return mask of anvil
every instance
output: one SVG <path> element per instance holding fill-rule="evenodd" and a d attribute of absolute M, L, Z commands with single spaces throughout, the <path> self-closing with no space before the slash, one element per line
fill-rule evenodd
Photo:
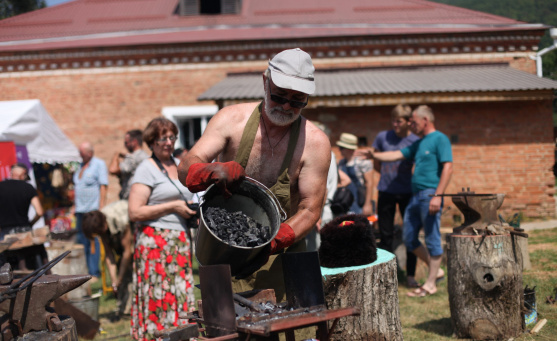
<path fill-rule="evenodd" d="M 91 275 L 71 275 L 67 276 L 55 275 L 43 275 L 35 280 L 32 284 L 8 297 L 3 300 L 0 304 L 0 311 L 9 317 L 9 321 L 17 327 L 17 334 L 20 335 L 33 331 L 39 331 L 43 330 L 56 331 L 61 327 L 57 314 L 47 307 L 53 300 L 81 285 L 90 279 Z M 10 284 L 0 285 L 0 295 L 6 292 L 10 289 Z"/>

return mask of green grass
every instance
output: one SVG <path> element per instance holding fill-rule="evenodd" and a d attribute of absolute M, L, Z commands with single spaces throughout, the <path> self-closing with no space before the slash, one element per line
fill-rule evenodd
<path fill-rule="evenodd" d="M 546 318 L 548 321 L 539 334 L 533 335 L 525 333 L 515 340 L 521 341 L 540 340 L 555 340 L 557 333 L 557 304 L 553 305 L 545 303 L 547 296 L 555 296 L 554 291 L 557 287 L 557 228 L 552 229 L 529 231 L 529 252 L 533 269 L 523 272 L 523 286 L 536 287 L 536 297 L 539 319 Z M 453 337 L 446 279 L 438 284 L 438 294 L 420 299 L 406 297 L 407 290 L 402 284 L 399 288 L 399 302 L 402 328 L 405 341 L 420 340 L 458 340 Z M 130 318 L 125 318 L 116 323 L 110 323 L 109 319 L 116 304 L 115 298 L 108 295 L 102 297 L 99 310 L 101 325 L 103 333 L 94 340 L 113 340 L 120 341 L 131 340 L 129 334 Z M 194 275 L 196 283 L 199 283 L 197 265 L 194 261 Z M 93 287 L 93 292 L 97 292 L 101 285 L 97 282 Z M 200 291 L 195 289 L 196 298 L 200 300 Z M 400 283 L 404 283 L 401 279 Z"/>
<path fill-rule="evenodd" d="M 555 244 L 557 243 L 557 228 L 553 228 L 555 229 L 537 230 L 533 231 L 533 233 L 529 233 L 529 236 L 528 241 L 529 245 L 542 244 L 550 243 Z"/>
<path fill-rule="evenodd" d="M 557 287 L 557 228 L 545 230 L 529 231 L 529 251 L 532 269 L 523 272 L 523 286 L 536 287 L 536 298 L 538 314 L 538 320 L 545 318 L 549 320 L 538 335 L 533 335 L 525 333 L 515 340 L 555 340 L 557 333 L 557 304 L 553 305 L 545 303 L 547 295 L 555 297 L 554 291 Z M 407 290 L 403 286 L 399 287 L 399 299 L 401 319 L 403 330 L 404 340 L 457 340 L 452 335 L 451 317 L 448 298 L 447 281 L 443 281 L 438 286 L 439 292 L 435 295 L 421 299 L 406 298 Z M 533 324 L 526 327 L 531 330 Z"/>

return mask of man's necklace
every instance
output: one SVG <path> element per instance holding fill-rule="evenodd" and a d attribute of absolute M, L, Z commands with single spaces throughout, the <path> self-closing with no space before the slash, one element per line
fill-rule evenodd
<path fill-rule="evenodd" d="M 283 136 L 280 139 L 275 145 L 274 148 L 272 145 L 270 141 L 269 135 L 267 130 L 265 122 L 262 116 L 261 119 L 263 123 L 264 128 L 266 137 L 267 137 L 267 140 L 271 149 L 272 155 L 272 159 L 274 156 L 274 150 L 278 145 L 284 138 L 287 134 L 289 131 L 289 129 L 287 129 Z"/>

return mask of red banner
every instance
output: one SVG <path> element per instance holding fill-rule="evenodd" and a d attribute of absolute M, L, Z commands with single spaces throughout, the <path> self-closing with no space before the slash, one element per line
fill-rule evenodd
<path fill-rule="evenodd" d="M 11 166 L 15 164 L 17 161 L 15 144 L 11 140 L 6 142 L 0 142 L 0 181 L 10 177 L 10 170 Z"/>

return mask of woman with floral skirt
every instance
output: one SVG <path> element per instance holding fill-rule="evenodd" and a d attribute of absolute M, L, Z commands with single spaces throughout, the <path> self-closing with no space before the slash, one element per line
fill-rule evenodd
<path fill-rule="evenodd" d="M 197 213 L 188 207 L 187 202 L 191 200 L 193 195 L 178 181 L 177 162 L 172 156 L 178 130 L 175 124 L 164 118 L 156 118 L 149 123 L 143 134 L 143 139 L 152 151 L 152 157 L 145 160 L 138 166 L 133 179 L 129 199 L 129 219 L 138 223 L 133 261 L 133 275 L 134 291 L 131 326 L 132 337 L 137 340 L 154 340 L 156 331 L 186 323 L 179 320 L 179 313 L 194 310 L 193 278 L 191 259 L 191 242 L 185 221 Z"/>

